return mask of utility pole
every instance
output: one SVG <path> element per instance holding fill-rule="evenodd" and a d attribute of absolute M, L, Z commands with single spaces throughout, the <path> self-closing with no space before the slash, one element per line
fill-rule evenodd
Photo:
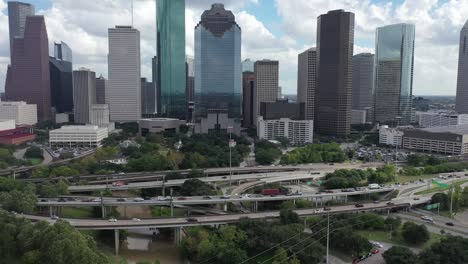
<path fill-rule="evenodd" d="M 326 251 L 326 264 L 329 264 L 329 242 L 330 226 L 330 216 L 328 213 L 327 220 L 328 218 L 327 223 L 327 234 Z"/>
<path fill-rule="evenodd" d="M 231 134 L 233 128 L 234 127 L 230 126 L 226 129 L 229 130 L 229 143 L 228 141 L 229 153 L 229 185 L 231 188 L 232 182 L 232 147 L 234 147 L 234 144 L 230 141 L 232 141 Z"/>

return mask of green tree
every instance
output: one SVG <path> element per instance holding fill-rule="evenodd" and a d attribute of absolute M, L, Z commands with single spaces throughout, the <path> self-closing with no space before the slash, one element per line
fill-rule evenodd
<path fill-rule="evenodd" d="M 97 161 L 112 159 L 118 156 L 119 150 L 117 147 L 102 147 L 97 149 L 94 155 Z"/>
<path fill-rule="evenodd" d="M 0 202 L 3 208 L 23 213 L 30 213 L 34 211 L 36 205 L 37 199 L 35 194 L 31 191 L 25 190 L 26 191 L 14 190 L 9 192 L 0 192 Z"/>
<path fill-rule="evenodd" d="M 80 174 L 78 170 L 71 168 L 67 166 L 58 166 L 60 167 L 53 168 L 50 174 L 50 176 L 54 177 L 61 176 L 68 177 L 73 176 L 77 176 Z"/>
<path fill-rule="evenodd" d="M 285 209 L 281 209 L 280 212 L 280 222 L 283 224 L 289 224 L 300 223 L 299 215 L 292 210 L 287 208 Z"/>
<path fill-rule="evenodd" d="M 62 179 L 60 179 L 57 183 L 55 187 L 59 195 L 65 195 L 69 193 L 68 189 L 68 185 L 66 181 Z"/>
<path fill-rule="evenodd" d="M 36 146 L 30 146 L 26 151 L 24 155 L 27 158 L 36 158 L 43 159 L 42 149 Z"/>
<path fill-rule="evenodd" d="M 0 161 L 0 169 L 4 169 L 8 168 L 9 164 L 4 161 Z"/>
<path fill-rule="evenodd" d="M 383 257 L 386 263 L 389 264 L 412 264 L 417 263 L 417 256 L 408 248 L 406 247 L 394 246 L 388 250 L 383 253 Z"/>
<path fill-rule="evenodd" d="M 48 167 L 43 165 L 40 165 L 35 168 L 32 173 L 32 177 L 37 178 L 44 178 L 49 176 L 50 171 Z"/>
<path fill-rule="evenodd" d="M 414 223 L 410 222 L 406 222 L 403 226 L 402 231 L 402 235 L 405 240 L 413 244 L 420 244 L 424 243 L 428 241 L 430 237 L 430 235 L 425 225 L 418 225 Z"/>
<path fill-rule="evenodd" d="M 186 196 L 196 196 L 213 195 L 216 193 L 215 192 L 210 184 L 204 182 L 198 179 L 194 178 L 195 179 L 189 179 L 184 182 L 179 191 L 181 195 Z"/>
<path fill-rule="evenodd" d="M 422 252 L 419 256 L 419 263 L 422 264 L 443 263 L 458 264 L 463 264 L 468 263 L 468 239 L 462 237 L 449 235 L 444 237 L 438 242 L 433 244 L 427 249 Z"/>

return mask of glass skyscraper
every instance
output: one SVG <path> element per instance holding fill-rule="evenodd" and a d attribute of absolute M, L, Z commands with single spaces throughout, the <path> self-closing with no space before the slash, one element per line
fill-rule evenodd
<path fill-rule="evenodd" d="M 213 4 L 210 10 L 206 10 L 202 15 L 201 20 L 195 28 L 195 118 L 197 122 L 202 118 L 206 117 L 209 110 L 220 110 L 227 111 L 228 117 L 236 120 L 240 123 L 241 115 L 241 94 L 242 81 L 241 48 L 241 29 L 235 21 L 235 17 L 231 11 L 225 10 L 223 4 Z"/>
<path fill-rule="evenodd" d="M 411 124 L 412 106 L 413 75 L 414 57 L 415 27 L 413 24 L 395 24 L 377 28 L 376 35 L 375 75 L 374 110 L 374 118 L 375 122 L 394 126 Z"/>
<path fill-rule="evenodd" d="M 186 87 L 185 58 L 185 0 L 156 0 L 157 16 L 157 59 L 158 71 L 157 86 L 159 90 L 158 95 L 158 103 L 157 101 L 158 112 L 164 116 L 185 119 L 186 115 L 186 99 L 185 95 Z"/>

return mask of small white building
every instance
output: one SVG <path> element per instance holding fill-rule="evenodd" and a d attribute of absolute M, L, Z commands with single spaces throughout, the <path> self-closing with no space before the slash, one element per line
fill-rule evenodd
<path fill-rule="evenodd" d="M 37 123 L 37 104 L 28 104 L 23 101 L 2 101 L 0 104 L 0 119 L 5 120 L 15 120 L 16 125 L 33 125 Z"/>
<path fill-rule="evenodd" d="M 264 120 L 263 117 L 259 116 L 257 126 L 257 134 L 260 139 L 271 140 L 281 137 L 285 137 L 289 140 L 291 144 L 296 145 L 300 145 L 309 143 L 313 143 L 313 120 L 292 120 L 288 118 L 284 118 L 272 120 Z"/>
<path fill-rule="evenodd" d="M 468 114 L 461 114 L 446 112 L 416 112 L 416 118 L 420 127 L 426 128 L 430 127 L 447 126 L 451 126 L 468 125 Z"/>
<path fill-rule="evenodd" d="M 91 110 L 90 121 L 91 125 L 96 125 L 100 127 L 103 127 L 108 128 L 109 133 L 115 129 L 115 124 L 112 122 L 110 122 L 110 117 L 109 106 L 106 104 L 94 104 L 91 106 Z"/>
<path fill-rule="evenodd" d="M 0 131 L 2 131 L 11 130 L 16 128 L 15 121 L 16 120 L 0 120 Z"/>
<path fill-rule="evenodd" d="M 393 146 L 397 146 L 401 147 L 402 143 L 402 140 L 404 133 L 401 129 L 397 128 L 390 128 L 386 125 L 384 125 L 379 127 L 379 144 L 381 144 Z"/>
<path fill-rule="evenodd" d="M 63 126 L 59 129 L 51 130 L 49 133 L 49 143 L 52 148 L 63 147 L 97 147 L 101 146 L 101 142 L 108 137 L 108 128 L 101 128 L 95 125 L 80 125 L 78 126 Z"/>
<path fill-rule="evenodd" d="M 367 110 L 352 110 L 351 115 L 351 124 L 365 124 L 367 120 Z"/>

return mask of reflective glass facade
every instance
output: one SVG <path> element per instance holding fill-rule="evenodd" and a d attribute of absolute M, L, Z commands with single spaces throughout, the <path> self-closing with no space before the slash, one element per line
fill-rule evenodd
<path fill-rule="evenodd" d="M 201 22 L 195 28 L 195 115 L 196 121 L 207 116 L 208 110 L 227 110 L 228 117 L 239 120 L 241 119 L 241 89 L 242 85 L 241 44 L 241 29 L 236 23 L 233 13 L 225 10 L 223 5 L 219 4 L 214 4 L 211 10 L 208 10 L 203 13 Z"/>
<path fill-rule="evenodd" d="M 186 103 L 185 92 L 186 88 L 185 57 L 185 0 L 157 0 L 157 48 L 158 82 L 157 86 L 160 90 L 158 94 L 158 112 L 165 116 L 170 117 L 185 119 L 186 115 Z"/>
<path fill-rule="evenodd" d="M 407 125 L 411 123 L 412 103 L 413 75 L 414 57 L 415 30 L 415 26 L 411 24 L 396 24 L 378 28 L 376 34 L 375 76 L 374 109 L 374 115 L 375 122 L 396 126 L 399 125 Z"/>

